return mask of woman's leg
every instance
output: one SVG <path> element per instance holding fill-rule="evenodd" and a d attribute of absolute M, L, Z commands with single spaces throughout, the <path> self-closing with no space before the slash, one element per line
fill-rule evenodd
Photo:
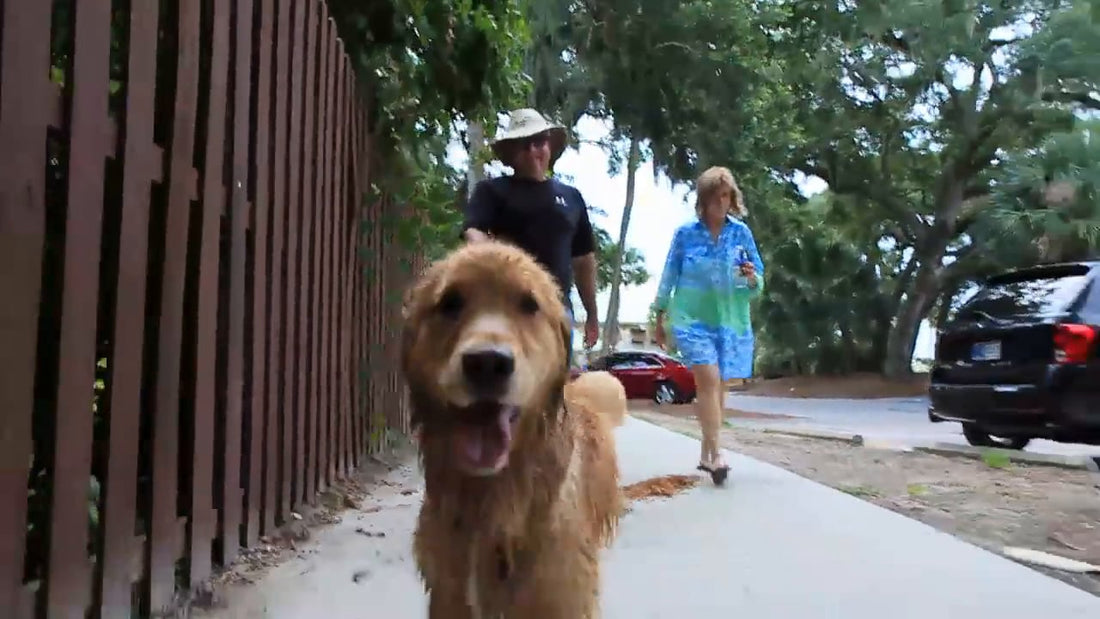
<path fill-rule="evenodd" d="M 685 327 L 674 328 L 673 333 L 676 343 L 685 363 L 692 369 L 696 385 L 696 414 L 699 420 L 703 436 L 701 443 L 700 464 L 710 470 L 716 463 L 718 438 L 721 422 L 721 407 L 717 406 L 720 396 L 721 387 L 718 360 L 718 343 L 714 329 L 697 324 Z"/>
<path fill-rule="evenodd" d="M 717 410 L 721 421 L 727 392 L 725 381 L 750 377 L 752 373 L 753 349 L 753 338 L 751 330 L 746 333 L 731 328 L 720 328 L 717 333 L 715 344 L 717 355 L 717 378 L 718 388 L 715 393 Z M 720 461 L 719 451 L 716 444 L 715 453 L 715 466 L 721 466 L 725 464 Z"/>
<path fill-rule="evenodd" d="M 722 378 L 720 369 L 716 369 L 716 386 L 714 394 L 715 398 L 715 429 L 712 456 L 712 460 L 715 467 L 725 466 L 724 458 L 721 457 L 720 437 L 724 419 L 725 399 L 727 392 L 724 382 Z"/>
<path fill-rule="evenodd" d="M 718 463 L 718 440 L 721 424 L 721 409 L 718 405 L 720 400 L 721 384 L 717 364 L 695 364 L 692 368 L 696 384 L 696 413 L 699 420 L 702 432 L 700 463 L 708 467 L 712 467 Z"/>

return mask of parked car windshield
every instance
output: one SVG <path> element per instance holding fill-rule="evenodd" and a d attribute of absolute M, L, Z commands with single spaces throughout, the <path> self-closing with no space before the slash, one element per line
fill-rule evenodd
<path fill-rule="evenodd" d="M 1073 267 L 1014 273 L 992 278 L 959 313 L 959 319 L 979 320 L 1027 316 L 1043 317 L 1065 313 L 1088 284 L 1088 267 Z"/>

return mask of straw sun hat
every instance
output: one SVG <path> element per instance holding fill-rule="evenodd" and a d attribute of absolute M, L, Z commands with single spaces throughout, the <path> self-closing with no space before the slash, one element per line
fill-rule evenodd
<path fill-rule="evenodd" d="M 567 136 L 565 128 L 548 120 L 540 113 L 533 109 L 526 108 L 510 111 L 506 127 L 500 130 L 490 145 L 494 153 L 505 165 L 511 165 L 507 147 L 509 142 L 524 139 L 544 132 L 548 132 L 550 139 L 551 156 L 550 161 L 551 165 L 561 156 L 565 148 Z"/>

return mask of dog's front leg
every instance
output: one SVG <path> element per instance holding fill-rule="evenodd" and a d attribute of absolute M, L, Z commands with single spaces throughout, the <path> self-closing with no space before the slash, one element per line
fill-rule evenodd
<path fill-rule="evenodd" d="M 429 593 L 429 604 L 428 619 L 482 619 L 479 617 L 475 617 L 466 600 L 464 595 L 456 594 L 452 591 L 434 590 Z"/>

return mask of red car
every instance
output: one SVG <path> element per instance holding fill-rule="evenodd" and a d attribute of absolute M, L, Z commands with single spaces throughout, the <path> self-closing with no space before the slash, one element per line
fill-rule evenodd
<path fill-rule="evenodd" d="M 608 371 L 623 383 L 628 399 L 653 399 L 657 404 L 686 403 L 694 400 L 696 393 L 696 386 L 693 375 L 689 368 L 679 361 L 665 353 L 644 351 L 618 351 L 597 359 L 590 364 L 588 369 L 595 371 L 601 370 Z"/>

